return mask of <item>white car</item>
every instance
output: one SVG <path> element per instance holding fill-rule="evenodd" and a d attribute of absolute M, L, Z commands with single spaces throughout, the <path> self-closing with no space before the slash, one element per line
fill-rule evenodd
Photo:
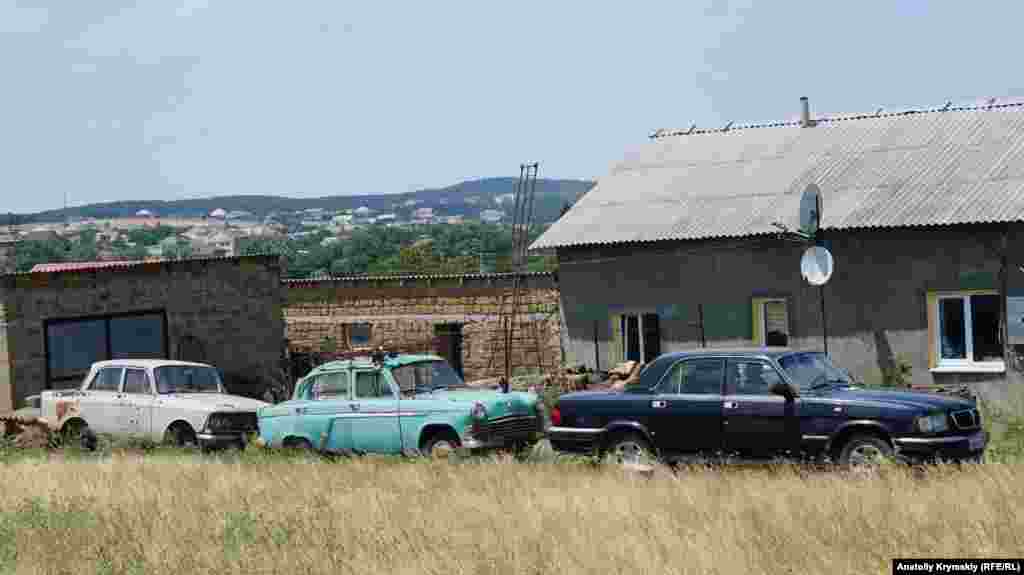
<path fill-rule="evenodd" d="M 257 409 L 269 403 L 226 393 L 218 369 L 206 364 L 166 360 L 113 360 L 94 363 L 79 390 L 45 390 L 40 396 L 40 414 L 55 429 L 69 435 L 82 437 L 86 445 L 99 433 L 125 437 L 131 436 L 172 443 L 178 445 L 196 444 L 204 448 L 234 445 L 243 446 L 249 434 L 258 432 Z"/>

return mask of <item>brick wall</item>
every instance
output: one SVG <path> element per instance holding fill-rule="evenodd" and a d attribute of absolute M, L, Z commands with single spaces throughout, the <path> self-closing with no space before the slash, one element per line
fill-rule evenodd
<path fill-rule="evenodd" d="M 511 278 L 504 274 L 491 274 L 476 280 L 470 276 L 450 279 L 447 283 L 437 279 L 417 278 L 379 283 L 368 280 L 287 282 L 285 315 L 289 345 L 295 351 L 318 351 L 325 338 L 333 338 L 340 350 L 349 348 L 349 325 L 356 323 L 371 323 L 371 346 L 381 345 L 403 352 L 440 352 L 435 330 L 442 324 L 462 324 L 462 361 L 465 379 L 472 380 L 498 376 L 504 372 L 504 345 L 500 309 L 511 310 L 512 302 Z M 540 274 L 528 277 L 520 297 L 519 316 L 512 345 L 512 368 L 556 369 L 561 362 L 560 327 L 557 287 L 552 276 Z"/>
<path fill-rule="evenodd" d="M 49 319 L 72 318 L 155 310 L 166 311 L 168 355 L 172 358 L 203 361 L 221 367 L 230 382 L 245 381 L 256 386 L 280 366 L 284 329 L 282 310 L 280 267 L 275 257 L 244 258 L 161 262 L 92 272 L 70 272 L 3 276 L 0 287 L 5 313 L 0 319 L 0 326 L 6 329 L 5 345 L 0 350 L 8 355 L 7 369 L 0 371 L 0 410 L 21 406 L 24 397 L 39 392 L 45 385 L 46 367 L 44 322 Z M 259 391 L 234 388 L 237 392 Z"/>

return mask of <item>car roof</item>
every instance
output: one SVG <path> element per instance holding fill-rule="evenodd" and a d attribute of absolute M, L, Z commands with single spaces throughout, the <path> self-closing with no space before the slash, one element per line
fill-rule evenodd
<path fill-rule="evenodd" d="M 667 353 L 660 356 L 669 358 L 674 360 L 692 357 L 727 356 L 755 357 L 776 359 L 780 357 L 794 353 L 816 353 L 821 351 L 813 349 L 799 350 L 787 347 L 722 347 L 720 348 L 703 348 Z"/>
<path fill-rule="evenodd" d="M 126 366 L 150 369 L 154 369 L 159 367 L 172 366 L 213 367 L 207 364 L 175 360 L 161 359 L 118 359 L 114 360 L 107 360 L 95 362 L 93 366 L 97 368 Z"/>
<path fill-rule="evenodd" d="M 444 361 L 444 358 L 436 355 L 428 354 L 399 354 L 401 355 L 390 357 L 386 357 L 383 366 L 393 368 L 424 361 Z M 374 367 L 375 365 L 370 357 L 365 358 L 359 358 L 331 361 L 320 365 L 315 368 L 310 373 L 349 368 L 350 367 Z"/>

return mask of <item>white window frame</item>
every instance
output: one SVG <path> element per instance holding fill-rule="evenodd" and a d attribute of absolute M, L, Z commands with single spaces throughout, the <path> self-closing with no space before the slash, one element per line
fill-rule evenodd
<path fill-rule="evenodd" d="M 938 293 L 935 298 L 935 339 L 931 344 L 934 349 L 936 366 L 929 371 L 934 373 L 951 372 L 967 372 L 1000 373 L 1005 372 L 1005 363 L 1002 359 L 994 361 L 975 361 L 973 346 L 973 324 L 971 315 L 970 296 L 998 296 L 1000 292 L 993 290 L 968 290 L 970 291 Z M 942 302 L 949 300 L 960 300 L 963 307 L 963 315 L 965 339 L 965 359 L 951 359 L 942 357 L 942 350 L 943 320 L 941 312 Z"/>
<path fill-rule="evenodd" d="M 786 298 L 758 298 L 760 307 L 759 336 L 759 340 L 764 347 L 768 347 L 767 340 L 767 304 L 772 303 L 781 303 L 785 306 L 786 320 L 786 327 L 787 347 L 791 338 L 789 326 L 790 319 L 788 301 Z"/>

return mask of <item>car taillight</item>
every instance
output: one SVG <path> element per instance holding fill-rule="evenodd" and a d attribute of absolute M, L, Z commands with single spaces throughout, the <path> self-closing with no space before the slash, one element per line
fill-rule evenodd
<path fill-rule="evenodd" d="M 550 416 L 551 425 L 556 426 L 561 425 L 561 414 L 557 405 L 551 409 Z"/>

